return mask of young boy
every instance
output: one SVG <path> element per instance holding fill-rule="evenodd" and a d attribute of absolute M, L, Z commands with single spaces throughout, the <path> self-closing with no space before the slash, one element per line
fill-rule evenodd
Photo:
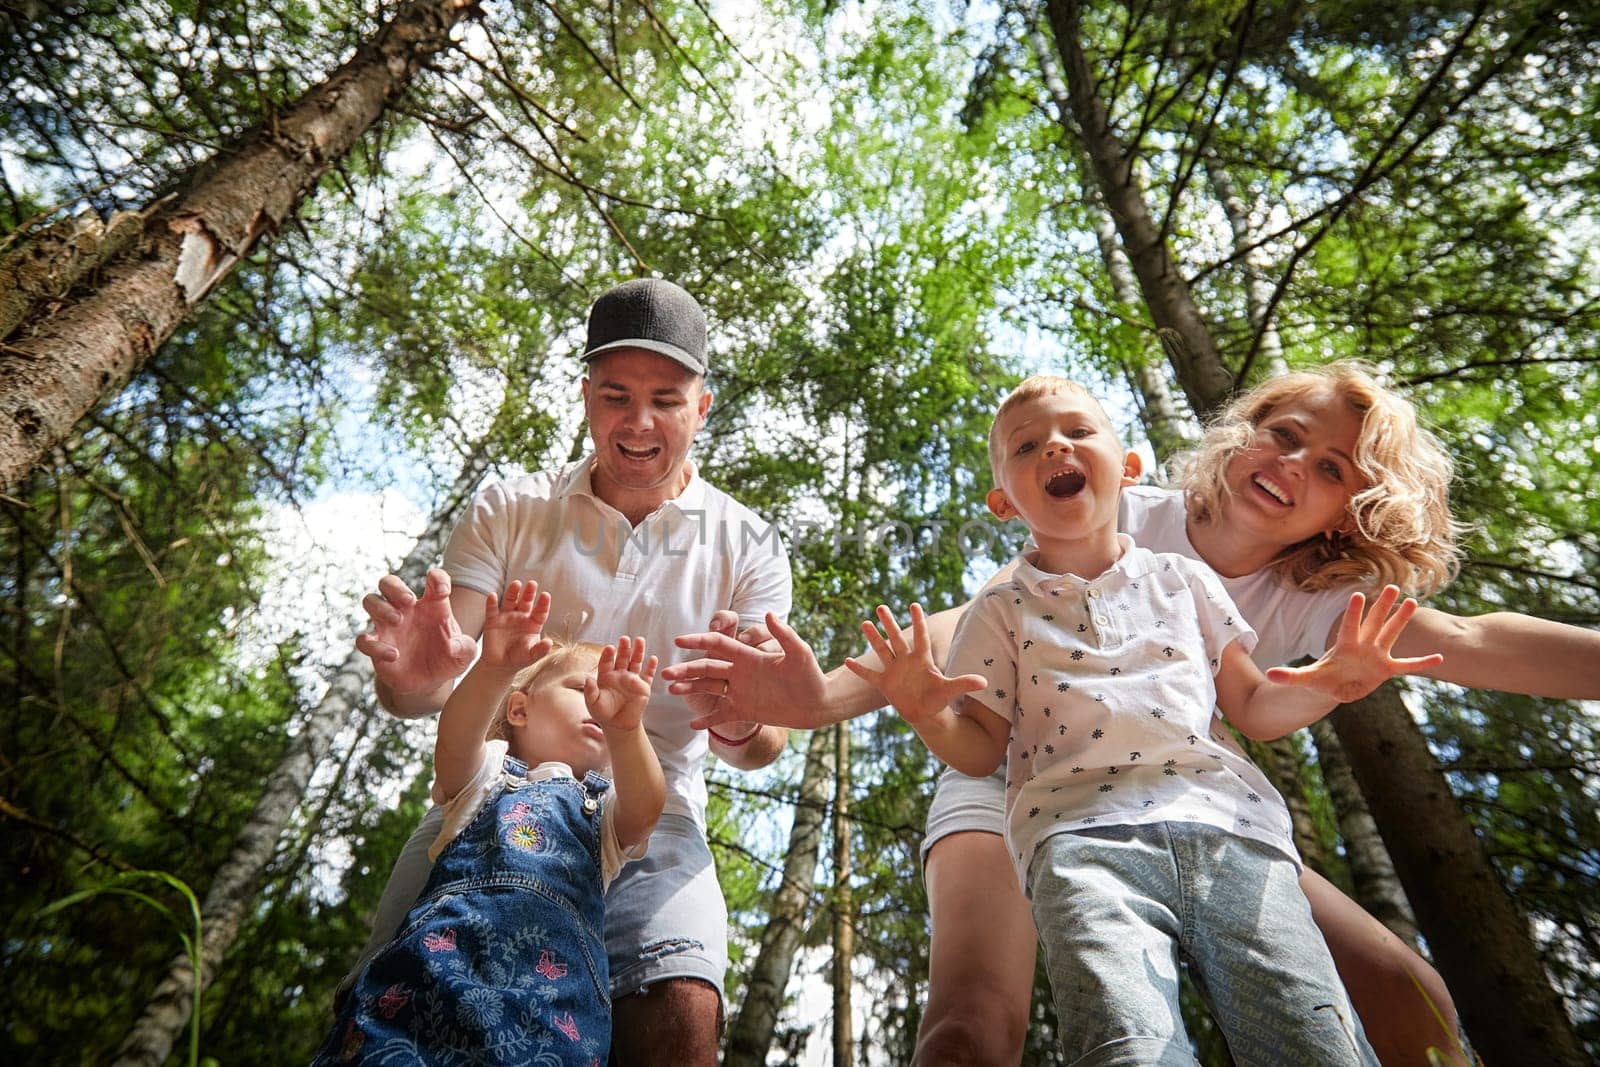
<path fill-rule="evenodd" d="M 934 666 L 921 608 L 913 604 L 910 645 L 885 607 L 863 629 L 884 670 L 847 661 L 853 671 L 878 687 L 935 754 L 965 774 L 982 776 L 1007 761 L 1007 843 L 1040 933 L 1066 1051 L 1073 1062 L 1192 1063 L 1178 1005 L 1177 957 L 1180 949 L 1209 1000 L 1237 1063 L 1376 1063 L 1301 893 L 1286 807 L 1257 770 L 1207 732 L 1214 704 L 1249 737 L 1281 737 L 1400 673 L 1437 665 L 1439 656 L 1396 661 L 1388 651 L 1416 608 L 1387 587 L 1364 621 L 1360 594 L 1353 595 L 1337 641 L 1323 661 L 1299 670 L 1273 668 L 1268 682 L 1248 656 L 1256 639 L 1210 570 L 1181 556 L 1149 554 L 1115 531 L 1120 492 L 1141 474 L 1137 455 L 1124 449 L 1101 406 L 1081 386 L 1057 377 L 1024 381 L 1001 405 L 989 438 L 994 481 L 987 503 L 998 518 L 1021 518 L 1034 538 L 1012 581 L 990 588 L 964 617 L 950 651 L 948 677 Z"/>

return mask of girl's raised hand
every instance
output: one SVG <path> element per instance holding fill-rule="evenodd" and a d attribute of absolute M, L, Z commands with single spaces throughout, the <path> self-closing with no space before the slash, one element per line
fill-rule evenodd
<path fill-rule="evenodd" d="M 501 602 L 492 592 L 487 598 L 480 661 L 488 668 L 519 670 L 535 662 L 551 649 L 551 640 L 542 636 L 542 629 L 550 615 L 551 599 L 549 593 L 539 593 L 536 582 L 511 581 Z"/>
<path fill-rule="evenodd" d="M 1414 599 L 1408 597 L 1396 607 L 1400 589 L 1389 584 L 1381 592 L 1363 619 L 1364 595 L 1358 592 L 1352 594 L 1334 645 L 1315 663 L 1300 668 L 1274 667 L 1265 672 L 1269 682 L 1311 687 L 1346 703 L 1365 696 L 1391 677 L 1428 669 L 1444 662 L 1441 654 L 1396 659 L 1391 653 L 1394 644 L 1419 607 Z"/>
<path fill-rule="evenodd" d="M 585 701 L 590 714 L 607 731 L 630 731 L 638 729 L 649 697 L 658 661 L 654 655 L 645 660 L 645 640 L 641 637 L 619 637 L 615 646 L 607 645 L 601 652 L 595 673 L 585 679 Z"/>
<path fill-rule="evenodd" d="M 852 658 L 845 659 L 845 667 L 879 690 L 908 722 L 916 724 L 934 715 L 966 694 L 986 687 L 987 681 L 982 675 L 972 674 L 950 679 L 934 664 L 926 620 L 920 605 L 912 604 L 910 609 L 912 624 L 912 638 L 908 646 L 903 632 L 887 607 L 879 604 L 876 613 L 883 632 L 872 621 L 863 621 L 861 628 L 870 648 L 878 657 L 883 668 L 875 670 Z"/>

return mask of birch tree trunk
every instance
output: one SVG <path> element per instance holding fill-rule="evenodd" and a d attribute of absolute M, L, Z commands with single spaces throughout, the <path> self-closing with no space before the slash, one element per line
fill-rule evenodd
<path fill-rule="evenodd" d="M 1071 142 L 1079 147 L 1079 172 L 1082 192 L 1089 209 L 1097 242 L 1117 303 L 1132 308 L 1142 305 L 1142 298 L 1128 258 L 1119 243 L 1117 228 L 1082 150 L 1083 140 L 1074 123 L 1067 87 L 1061 77 L 1035 12 L 1029 12 L 1027 19 L 1030 42 L 1052 101 L 1056 120 L 1067 133 Z M 1145 360 L 1127 371 L 1139 403 L 1141 421 L 1159 463 L 1182 451 L 1196 439 L 1192 420 L 1179 413 L 1158 360 Z"/>
<path fill-rule="evenodd" d="M 1332 719 L 1419 920 L 1472 1041 L 1491 1064 L 1525 1062 L 1532 1056 L 1551 1064 L 1580 1064 L 1579 1045 L 1561 1000 L 1546 976 L 1526 923 L 1518 913 L 1393 684 L 1386 685 L 1357 704 L 1341 706 Z M 1147 206 L 1133 167 L 1134 155 L 1112 130 L 1106 105 L 1099 97 L 1080 39 L 1080 0 L 1045 0 L 1067 83 L 1073 116 L 1152 317 L 1164 334 L 1168 355 L 1194 410 L 1203 417 L 1227 399 L 1233 380 Z"/>
<path fill-rule="evenodd" d="M 260 800 L 235 837 L 232 849 L 215 874 L 202 904 L 201 990 L 209 986 L 234 942 L 247 913 L 255 903 L 254 891 L 277 849 L 281 835 L 301 801 L 317 767 L 326 756 L 335 737 L 363 708 L 371 715 L 372 667 L 369 658 L 353 649 L 331 678 L 327 691 L 309 716 L 281 762 L 268 778 Z M 119 1049 L 115 1062 L 120 1067 L 161 1067 L 192 1013 L 195 979 L 187 954 L 176 955 Z M 442 551 L 449 531 L 488 467 L 482 448 L 475 451 L 397 573 L 414 588 L 421 587 L 426 570 Z"/>
<path fill-rule="evenodd" d="M 834 727 L 835 785 L 833 828 L 833 860 L 835 865 L 832 978 L 833 994 L 833 1067 L 852 1067 L 854 1056 L 852 995 L 853 977 L 854 910 L 850 881 L 852 870 L 851 837 L 849 814 L 851 763 L 849 723 L 841 722 Z"/>
<path fill-rule="evenodd" d="M 1342 837 L 1356 900 L 1400 938 L 1420 952 L 1420 936 L 1415 917 L 1375 821 L 1363 797 L 1344 749 L 1330 720 L 1323 718 L 1309 728 L 1317 748 L 1319 765 Z"/>
<path fill-rule="evenodd" d="M 796 955 L 803 937 L 814 889 L 828 796 L 828 784 L 834 770 L 833 748 L 834 731 L 818 730 L 811 734 L 780 883 L 773 900 L 771 914 L 762 934 L 758 953 L 747 980 L 743 1003 L 729 1028 L 723 1060 L 726 1067 L 765 1067 Z"/>
<path fill-rule="evenodd" d="M 0 489 L 13 485 L 68 435 L 74 424 L 126 381 L 263 236 L 275 232 L 315 187 L 323 174 L 348 152 L 400 94 L 420 67 L 448 44 L 453 26 L 475 8 L 468 0 L 411 0 L 340 68 L 284 114 L 253 130 L 238 147 L 192 174 L 171 201 L 149 206 L 135 251 L 110 263 L 99 286 L 60 310 L 22 323 L 0 350 Z"/>
<path fill-rule="evenodd" d="M 1257 353 L 1266 362 L 1269 376 L 1285 373 L 1288 368 L 1283 355 L 1282 343 L 1275 322 L 1270 319 L 1270 312 L 1274 287 L 1266 276 L 1264 268 L 1265 249 L 1257 246 L 1251 226 L 1249 209 L 1239 192 L 1232 176 L 1220 162 L 1208 155 L 1205 161 L 1206 170 L 1214 193 L 1229 223 L 1236 254 L 1240 257 L 1244 277 L 1248 316 L 1252 328 L 1261 338 Z"/>

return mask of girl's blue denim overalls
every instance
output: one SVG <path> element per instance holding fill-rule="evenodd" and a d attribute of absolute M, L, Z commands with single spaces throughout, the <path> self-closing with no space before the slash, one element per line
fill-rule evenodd
<path fill-rule="evenodd" d="M 597 1067 L 607 1062 L 611 1024 L 600 865 L 600 798 L 610 783 L 595 775 L 526 781 L 526 763 L 508 755 L 504 770 L 519 781 L 507 785 L 442 852 L 422 893 L 394 940 L 374 958 L 357 982 L 313 1064 L 525 1064 Z"/>

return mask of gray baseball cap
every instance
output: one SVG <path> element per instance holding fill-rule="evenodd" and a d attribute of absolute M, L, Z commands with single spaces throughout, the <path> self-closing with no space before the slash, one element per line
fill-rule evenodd
<path fill-rule="evenodd" d="M 607 352 L 627 348 L 645 349 L 668 357 L 696 374 L 705 374 L 707 369 L 705 316 L 700 306 L 688 292 L 671 282 L 654 278 L 629 280 L 603 293 L 590 308 L 587 325 L 587 339 L 582 358 L 587 362 Z"/>

